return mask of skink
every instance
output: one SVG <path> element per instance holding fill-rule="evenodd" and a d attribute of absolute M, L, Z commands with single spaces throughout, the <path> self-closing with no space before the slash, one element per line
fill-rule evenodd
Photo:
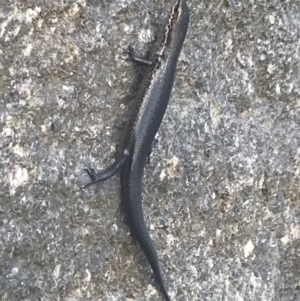
<path fill-rule="evenodd" d="M 143 60 L 136 57 L 131 49 L 127 52 L 131 60 L 140 64 L 148 66 L 150 69 L 144 78 L 136 98 L 135 98 L 131 114 L 126 126 L 121 150 L 121 154 L 117 160 L 103 172 L 97 173 L 92 169 L 86 170 L 91 180 L 84 188 L 101 181 L 105 181 L 119 171 L 121 172 L 121 188 L 122 202 L 124 205 L 129 228 L 134 239 L 138 241 L 151 266 L 157 282 L 164 296 L 167 301 L 171 300 L 168 294 L 161 271 L 155 246 L 149 234 L 144 217 L 142 203 L 142 182 L 144 167 L 151 151 L 152 143 L 159 128 L 169 101 L 174 79 L 178 58 L 187 32 L 189 20 L 189 11 L 185 0 L 177 0 L 175 4 L 172 8 L 164 28 L 163 38 L 159 48 L 152 61 Z"/>

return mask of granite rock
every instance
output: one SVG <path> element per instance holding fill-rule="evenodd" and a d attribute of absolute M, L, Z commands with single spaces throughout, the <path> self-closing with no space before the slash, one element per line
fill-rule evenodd
<path fill-rule="evenodd" d="M 191 19 L 188 35 L 178 63 L 177 74 L 170 104 L 160 129 L 150 162 L 145 169 L 143 202 L 148 226 L 156 245 L 172 300 L 254 300 L 300 300 L 300 62 L 300 2 L 296 0 L 283 1 L 233 0 L 204 1 L 190 0 Z M 173 0 L 155 1 L 112 0 L 108 1 L 85 0 L 17 1 L 1 0 L 0 8 L 0 172 L 0 300 L 18 300 L 65 301 L 162 300 L 149 266 L 138 246 L 132 241 L 120 210 L 120 185 L 118 176 L 80 192 L 80 187 L 88 181 L 84 168 L 91 167 L 100 170 L 113 162 L 131 100 L 137 91 L 140 78 L 139 69 L 124 59 L 123 50 L 130 44 L 141 54 L 148 53 L 156 40 Z"/>

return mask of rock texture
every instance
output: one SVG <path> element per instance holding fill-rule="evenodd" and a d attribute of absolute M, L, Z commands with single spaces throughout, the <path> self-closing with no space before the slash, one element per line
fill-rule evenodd
<path fill-rule="evenodd" d="M 300 300 L 300 51 L 300 2 L 296 0 L 283 1 L 235 0 L 202 1 L 190 0 L 191 20 L 187 39 L 179 61 L 176 81 L 168 110 L 160 130 L 150 163 L 145 169 L 144 188 L 144 203 L 146 219 L 157 248 L 172 300 L 247 300 Z M 119 211 L 119 178 L 115 177 L 97 186 L 80 192 L 78 188 L 89 180 L 83 170 L 89 166 L 101 169 L 113 161 L 116 147 L 119 143 L 130 102 L 137 90 L 140 76 L 137 68 L 125 60 L 122 52 L 130 43 L 140 55 L 151 49 L 174 0 L 152 1 L 116 0 L 104 1 L 22 0 L 2 0 L 0 6 L 0 179 L 0 300 L 17 300 L 66 301 L 163 300 L 143 255 L 130 236 Z"/>

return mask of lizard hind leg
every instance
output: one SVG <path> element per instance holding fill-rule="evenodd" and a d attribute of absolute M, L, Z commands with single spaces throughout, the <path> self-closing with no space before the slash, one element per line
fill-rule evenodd
<path fill-rule="evenodd" d="M 84 189 L 98 182 L 103 182 L 110 178 L 119 171 L 126 162 L 129 156 L 128 152 L 129 151 L 125 150 L 122 156 L 107 168 L 103 171 L 96 173 L 94 169 L 90 168 L 91 169 L 85 169 L 85 170 L 90 178 L 90 182 L 82 187 L 80 189 Z"/>

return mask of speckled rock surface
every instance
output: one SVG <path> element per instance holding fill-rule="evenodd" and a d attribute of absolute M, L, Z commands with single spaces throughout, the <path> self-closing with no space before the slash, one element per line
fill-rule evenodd
<path fill-rule="evenodd" d="M 191 17 L 188 35 L 180 58 L 172 98 L 149 163 L 145 170 L 144 187 L 144 204 L 147 223 L 156 245 L 172 300 L 248 300 L 300 300 L 300 73 L 300 2 L 295 0 L 284 1 L 232 0 L 204 1 L 190 0 Z M 0 211 L 0 300 L 66 300 L 70 301 L 163 300 L 157 288 L 148 264 L 138 246 L 132 241 L 118 208 L 120 200 L 118 176 L 81 192 L 78 188 L 88 181 L 83 169 L 90 166 L 99 169 L 113 162 L 130 102 L 138 88 L 138 69 L 124 59 L 122 52 L 130 43 L 141 55 L 150 49 L 174 0 L 136 1 L 132 0 L 88 1 L 39 0 L 17 1 L 2 0 L 0 6 Z"/>

